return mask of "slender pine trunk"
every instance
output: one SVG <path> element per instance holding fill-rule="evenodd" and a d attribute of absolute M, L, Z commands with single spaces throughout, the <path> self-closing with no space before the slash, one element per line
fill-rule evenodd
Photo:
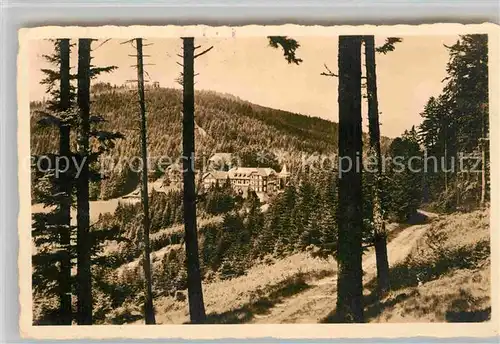
<path fill-rule="evenodd" d="M 183 195 L 184 209 L 185 239 L 187 259 L 188 289 L 188 293 L 190 316 L 191 322 L 195 324 L 205 322 L 206 317 L 203 299 L 200 268 L 198 252 L 198 244 L 196 218 L 196 197 L 194 163 L 195 141 L 194 110 L 194 38 L 183 38 L 183 172 Z"/>
<path fill-rule="evenodd" d="M 361 96 L 361 36 L 339 36 L 338 68 L 339 72 L 338 100 L 339 106 L 339 148 L 340 168 L 343 172 L 339 174 L 338 237 L 338 248 L 337 253 L 338 271 L 337 294 L 337 319 L 341 322 L 364 322 L 364 316 L 363 312 L 362 261 L 362 178 L 361 168 L 357 168 L 356 163 L 362 155 Z"/>
<path fill-rule="evenodd" d="M 89 163 L 88 165 L 90 125 L 89 121 L 90 105 L 90 83 L 91 39 L 79 39 L 78 50 L 78 91 L 77 95 L 80 112 L 80 123 L 78 137 L 78 150 L 80 162 L 83 163 L 82 169 L 77 181 L 77 292 L 78 300 L 77 304 L 78 312 L 77 320 L 79 325 L 92 325 L 92 319 L 91 247 L 89 213 Z"/>
<path fill-rule="evenodd" d="M 71 181 L 67 173 L 62 173 L 59 180 L 60 192 L 64 195 L 60 205 L 60 221 L 61 226 L 60 241 L 62 248 L 60 286 L 60 310 L 61 324 L 67 325 L 71 325 L 72 321 L 71 290 L 71 258 L 70 254 L 71 238 L 71 200 L 72 188 Z M 60 64 L 60 100 L 59 107 L 60 111 L 67 111 L 70 107 L 70 39 L 61 39 L 59 42 Z M 69 162 L 71 158 L 70 143 L 70 126 L 66 124 L 60 125 L 60 133 L 59 152 L 60 156 L 67 157 Z"/>
<path fill-rule="evenodd" d="M 150 241 L 149 237 L 150 225 L 150 219 L 148 193 L 148 174 L 147 151 L 146 111 L 145 104 L 143 57 L 143 46 L 141 37 L 136 39 L 137 57 L 138 88 L 141 120 L 141 144 L 142 166 L 142 180 L 141 187 L 143 210 L 143 225 L 144 233 L 143 237 L 144 243 L 143 262 L 143 266 L 145 278 L 145 297 L 144 312 L 146 324 L 155 324 L 155 318 L 153 302 L 152 283 L 150 252 Z"/>
<path fill-rule="evenodd" d="M 378 290 L 380 296 L 384 295 L 390 288 L 389 273 L 389 267 L 387 249 L 387 236 L 385 224 L 386 216 L 386 211 L 384 201 L 384 186 L 382 172 L 382 160 L 380 142 L 380 126 L 378 106 L 378 101 L 376 71 L 374 36 L 365 36 L 366 75 L 367 79 L 368 109 L 370 149 L 375 155 L 377 165 L 373 216 L 375 224 L 374 242 L 376 258 Z"/>

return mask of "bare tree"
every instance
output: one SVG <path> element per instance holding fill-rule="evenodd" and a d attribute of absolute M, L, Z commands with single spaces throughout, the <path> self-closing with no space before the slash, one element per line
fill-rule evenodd
<path fill-rule="evenodd" d="M 386 212 L 384 200 L 384 186 L 382 172 L 382 162 L 380 140 L 380 127 L 377 88 L 375 52 L 375 44 L 374 36 L 364 36 L 365 47 L 367 91 L 368 103 L 369 136 L 370 152 L 374 154 L 376 161 L 376 176 L 375 189 L 373 203 L 373 217 L 375 229 L 374 232 L 374 242 L 376 258 L 378 287 L 379 295 L 386 293 L 390 288 L 387 246 L 387 236 L 385 224 L 386 216 Z"/>
<path fill-rule="evenodd" d="M 78 312 L 77 320 L 79 325 L 92 325 L 92 298 L 91 267 L 91 243 L 90 234 L 89 205 L 89 161 L 90 149 L 89 145 L 90 127 L 90 122 L 89 118 L 90 112 L 91 45 L 91 39 L 79 39 L 78 50 L 78 85 L 77 100 L 80 113 L 78 139 L 78 154 L 82 164 L 82 168 L 77 181 L 77 289 L 78 300 L 77 304 Z"/>
<path fill-rule="evenodd" d="M 143 266 L 145 278 L 145 297 L 144 312 L 146 324 L 155 324 L 155 318 L 153 302 L 152 283 L 152 277 L 150 255 L 151 251 L 149 234 L 150 230 L 150 219 L 148 193 L 148 177 L 147 154 L 147 140 L 146 117 L 144 82 L 143 42 L 141 38 L 136 38 L 137 62 L 137 76 L 141 123 L 141 147 L 142 169 L 142 177 L 141 190 L 143 210 L 143 241 L 144 245 L 143 260 Z"/>
<path fill-rule="evenodd" d="M 195 49 L 200 48 L 194 46 L 194 37 L 183 38 L 183 71 L 182 75 L 183 93 L 183 186 L 184 217 L 185 229 L 185 240 L 187 260 L 188 292 L 190 319 L 192 323 L 201 323 L 205 322 L 206 318 L 201 281 L 200 262 L 199 264 L 196 216 L 196 197 L 195 174 L 194 168 L 195 164 L 194 158 L 195 146 L 194 95 L 194 62 L 195 58 L 201 56 L 213 48 L 211 47 L 201 53 L 195 54 Z"/>
<path fill-rule="evenodd" d="M 361 75 L 361 36 L 339 36 L 338 68 L 339 74 L 338 96 L 339 110 L 339 152 L 340 170 L 346 171 L 339 175 L 338 208 L 338 248 L 337 253 L 338 271 L 337 294 L 337 319 L 341 322 L 364 322 L 363 312 L 362 259 L 362 229 L 363 225 L 362 206 L 362 176 L 361 169 L 355 166 L 358 156 L 362 156 Z"/>

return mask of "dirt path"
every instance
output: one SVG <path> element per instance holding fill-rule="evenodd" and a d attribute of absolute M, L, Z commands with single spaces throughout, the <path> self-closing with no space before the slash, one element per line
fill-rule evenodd
<path fill-rule="evenodd" d="M 296 294 L 271 308 L 267 314 L 259 315 L 255 315 L 251 322 L 256 323 L 276 324 L 279 323 L 317 323 L 329 315 L 335 307 L 336 299 L 336 284 L 337 276 L 335 275 L 309 282 L 310 288 L 298 294 Z M 415 243 L 421 238 L 429 226 L 429 223 L 418 225 L 412 225 L 399 232 L 396 237 L 391 240 L 388 245 L 389 262 L 390 266 L 404 259 L 410 252 Z M 376 260 L 373 248 L 364 257 L 363 262 L 364 278 L 364 284 L 376 277 Z M 436 214 L 420 211 L 429 218 L 433 218 L 437 216 Z"/>

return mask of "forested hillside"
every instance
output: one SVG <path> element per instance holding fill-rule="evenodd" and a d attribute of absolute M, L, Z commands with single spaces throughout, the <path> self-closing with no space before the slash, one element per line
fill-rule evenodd
<path fill-rule="evenodd" d="M 198 127 L 196 134 L 196 153 L 200 160 L 203 153 L 207 159 L 213 152 L 229 152 L 244 156 L 251 153 L 274 157 L 285 152 L 288 160 L 299 160 L 301 153 L 315 153 L 326 154 L 334 152 L 337 139 L 337 124 L 330 121 L 263 107 L 208 91 L 199 91 L 196 96 L 196 123 Z M 137 113 L 137 99 L 135 90 L 102 85 L 94 89 L 92 112 L 103 117 L 107 121 L 101 124 L 102 128 L 112 128 L 122 133 L 126 139 L 117 141 L 115 148 L 110 151 L 107 157 L 116 164 L 130 162 L 133 157 L 139 156 L 139 119 Z M 182 118 L 181 91 L 173 89 L 151 88 L 146 91 L 147 106 L 148 150 L 151 158 L 164 156 L 163 163 L 178 162 L 181 155 L 181 133 Z M 103 184 L 100 197 L 107 198 L 118 196 L 134 188 L 137 183 L 126 179 L 138 179 L 127 170 L 117 168 Z M 34 154 L 52 152 L 57 150 L 57 132 L 51 128 L 40 128 L 36 125 L 37 115 L 32 117 L 32 132 L 31 143 Z M 31 108 L 35 109 L 45 106 L 36 102 Z"/>
<path fill-rule="evenodd" d="M 199 160 L 208 159 L 213 152 L 225 152 L 234 153 L 245 160 L 266 159 L 271 161 L 282 160 L 290 164 L 299 163 L 305 153 L 307 158 L 315 154 L 331 154 L 336 152 L 337 138 L 337 123 L 318 118 L 260 106 L 231 96 L 211 91 L 198 91 L 195 98 L 196 106 L 196 154 Z M 97 84 L 93 86 L 92 113 L 103 117 L 107 121 L 101 124 L 102 128 L 116 130 L 124 135 L 125 139 L 116 141 L 116 145 L 103 160 L 113 161 L 115 169 L 103 183 L 99 197 L 106 199 L 119 196 L 131 191 L 137 186 L 138 177 L 128 169 L 116 168 L 120 163 L 125 165 L 139 155 L 139 118 L 137 112 L 137 101 L 136 90 L 123 87 L 114 87 L 108 84 Z M 149 87 L 146 91 L 147 108 L 148 150 L 151 159 L 163 157 L 163 163 L 178 162 L 181 155 L 182 113 L 181 90 Z M 31 142 L 33 155 L 57 151 L 57 131 L 53 128 L 40 128 L 37 124 L 38 117 L 35 113 L 46 105 L 44 103 L 32 102 L 32 131 Z M 382 138 L 383 151 L 388 146 L 390 139 Z M 157 161 L 152 161 L 154 168 Z"/>
<path fill-rule="evenodd" d="M 448 77 L 444 81 L 443 90 L 439 96 L 430 98 L 421 114 L 423 120 L 418 133 L 420 142 L 427 152 L 427 156 L 433 156 L 441 160 L 442 170 L 438 171 L 430 164 L 425 180 L 423 197 L 425 202 L 431 202 L 440 211 L 452 211 L 456 209 L 468 209 L 476 207 L 478 203 L 484 205 L 489 198 L 489 124 L 488 63 L 488 37 L 484 35 L 467 35 L 461 37 L 455 44 L 449 47 L 450 59 L 447 68 Z"/>

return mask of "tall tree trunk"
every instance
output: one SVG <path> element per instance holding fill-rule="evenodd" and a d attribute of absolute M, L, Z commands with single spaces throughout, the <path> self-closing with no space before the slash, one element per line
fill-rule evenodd
<path fill-rule="evenodd" d="M 378 107 L 377 82 L 376 75 L 375 50 L 374 36 L 365 36 L 366 75 L 367 79 L 368 109 L 370 148 L 371 152 L 375 154 L 377 166 L 373 216 L 375 225 L 374 242 L 376 256 L 377 274 L 378 290 L 380 297 L 390 289 L 389 274 L 389 269 L 387 247 L 387 236 L 385 224 L 386 216 L 386 211 L 384 202 L 385 198 L 383 194 L 384 190 L 384 186 L 382 172 L 382 162 L 380 142 L 380 127 Z"/>
<path fill-rule="evenodd" d="M 60 240 L 62 248 L 60 286 L 60 310 L 61 324 L 71 325 L 72 321 L 71 290 L 71 259 L 70 255 L 71 235 L 71 197 L 72 190 L 71 181 L 66 173 L 62 173 L 60 177 L 60 191 L 64 196 L 60 206 L 60 220 L 61 227 Z M 59 105 L 60 111 L 67 111 L 70 107 L 70 39 L 59 39 L 60 65 L 60 103 Z M 60 156 L 67 157 L 69 162 L 71 153 L 70 148 L 70 126 L 64 123 L 60 128 L 60 133 L 59 152 Z"/>
<path fill-rule="evenodd" d="M 361 168 L 357 168 L 356 164 L 358 157 L 362 156 L 361 95 L 361 36 L 339 36 L 338 68 L 339 78 L 338 94 L 339 112 L 339 151 L 340 167 L 344 172 L 339 178 L 338 234 L 338 248 L 337 252 L 338 270 L 337 297 L 337 317 L 340 322 L 364 322 L 363 312 L 362 261 L 362 177 Z"/>
<path fill-rule="evenodd" d="M 192 323 L 204 323 L 206 318 L 203 298 L 198 250 L 198 243 L 196 221 L 196 198 L 194 164 L 195 140 L 194 111 L 194 38 L 183 38 L 183 172 L 183 195 L 184 209 L 185 239 L 187 259 L 188 291 L 190 318 Z"/>
<path fill-rule="evenodd" d="M 91 39 L 79 39 L 78 50 L 78 91 L 77 95 L 80 112 L 80 123 L 78 137 L 78 145 L 79 157 L 83 163 L 82 169 L 77 181 L 77 279 L 78 313 L 77 320 L 79 325 L 92 325 L 92 317 L 91 248 L 89 214 L 89 166 L 88 162 L 90 125 L 89 121 L 90 105 L 90 67 Z"/>
<path fill-rule="evenodd" d="M 145 280 L 145 299 L 144 312 L 146 324 L 155 324 L 155 318 L 153 302 L 150 250 L 150 241 L 149 237 L 150 225 L 150 219 L 148 195 L 148 182 L 147 147 L 146 115 L 144 85 L 143 56 L 143 46 L 141 37 L 136 39 L 137 57 L 138 89 L 139 97 L 141 120 L 141 144 L 142 166 L 142 182 L 141 187 L 143 210 L 143 225 L 144 233 L 143 238 L 144 242 L 143 265 Z"/>

